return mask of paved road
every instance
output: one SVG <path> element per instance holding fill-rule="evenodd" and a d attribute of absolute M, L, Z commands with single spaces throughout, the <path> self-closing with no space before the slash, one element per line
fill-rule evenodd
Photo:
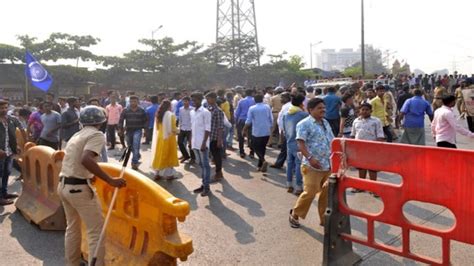
<path fill-rule="evenodd" d="M 233 153 L 224 163 L 225 178 L 222 182 L 211 186 L 212 194 L 209 198 L 203 198 L 190 192 L 200 185 L 199 171 L 196 167 L 182 166 L 177 170 L 183 174 L 180 179 L 172 181 L 160 181 L 159 184 L 176 196 L 190 202 L 191 212 L 185 223 L 179 224 L 179 229 L 193 237 L 195 252 L 182 264 L 193 265 L 272 265 L 319 265 L 322 260 L 323 228 L 319 226 L 315 203 L 300 230 L 290 228 L 287 220 L 288 212 L 295 202 L 297 197 L 285 191 L 285 171 L 272 169 L 265 175 L 256 171 L 256 160 L 243 160 Z M 36 226 L 28 224 L 13 206 L 0 207 L 0 265 L 63 265 L 63 232 L 50 232 L 40 231 Z M 405 210 L 413 220 L 441 228 L 453 223 L 453 219 L 444 208 L 410 203 Z M 413 265 L 417 263 L 355 244 L 353 249 L 364 258 L 363 265 Z M 348 193 L 349 205 L 363 210 L 374 211 L 382 207 L 382 203 L 365 193 L 357 194 Z M 427 255 L 440 256 L 440 242 L 423 236 L 412 236 L 414 250 Z M 396 246 L 400 245 L 400 228 L 378 223 L 375 235 L 379 241 Z M 467 265 L 474 260 L 474 248 L 463 245 L 455 245 L 452 253 L 455 265 Z M 143 146 L 143 163 L 139 169 L 144 173 L 151 176 L 149 147 Z M 365 235 L 366 229 L 361 219 L 352 219 L 352 234 Z M 474 143 L 461 136 L 458 140 L 459 148 L 474 149 Z M 396 183 L 401 179 L 396 175 L 385 173 L 380 176 L 382 181 Z M 20 192 L 21 184 L 11 179 L 11 191 Z M 269 153 L 269 161 L 273 161 L 279 151 L 271 149 Z M 427 132 L 428 145 L 433 145 L 429 132 Z M 109 155 L 114 158 L 114 151 Z"/>

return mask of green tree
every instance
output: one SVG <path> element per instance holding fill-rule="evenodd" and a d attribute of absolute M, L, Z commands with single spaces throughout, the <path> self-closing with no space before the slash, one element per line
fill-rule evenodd
<path fill-rule="evenodd" d="M 49 60 L 55 62 L 61 59 L 80 59 L 83 61 L 94 61 L 98 58 L 94 54 L 86 49 L 99 43 L 100 39 L 87 35 L 85 36 L 73 35 L 62 33 L 52 33 L 47 39 L 41 42 L 38 42 L 36 37 L 31 37 L 28 35 L 21 35 L 16 37 L 20 42 L 21 47 L 28 50 L 33 53 L 38 60 Z"/>
<path fill-rule="evenodd" d="M 354 66 L 346 68 L 343 72 L 344 76 L 349 77 L 358 77 L 362 75 L 362 69 L 360 64 L 356 65 L 358 66 Z"/>
<path fill-rule="evenodd" d="M 14 64 L 17 62 L 21 61 L 24 55 L 24 53 L 21 48 L 16 47 L 11 45 L 4 44 L 0 44 L 0 63 L 11 62 L 9 63 Z"/>
<path fill-rule="evenodd" d="M 214 62 L 225 65 L 229 67 L 236 67 L 245 69 L 249 69 L 253 67 L 258 65 L 259 59 L 264 53 L 264 49 L 261 47 L 257 54 L 255 47 L 255 43 L 254 39 L 250 38 L 241 38 L 239 39 L 227 39 L 219 40 L 216 44 L 212 44 L 209 48 L 208 54 L 211 55 Z"/>

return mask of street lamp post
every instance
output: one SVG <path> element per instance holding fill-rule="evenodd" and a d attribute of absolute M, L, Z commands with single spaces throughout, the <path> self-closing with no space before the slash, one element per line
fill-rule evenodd
<path fill-rule="evenodd" d="M 313 51 L 312 49 L 313 47 L 322 43 L 322 41 L 320 41 L 316 43 L 310 43 L 310 66 L 312 70 L 313 68 Z"/>
<path fill-rule="evenodd" d="M 154 39 L 154 34 L 160 30 L 163 26 L 164 25 L 160 25 L 157 29 L 153 30 L 151 34 L 152 38 L 153 41 Z"/>

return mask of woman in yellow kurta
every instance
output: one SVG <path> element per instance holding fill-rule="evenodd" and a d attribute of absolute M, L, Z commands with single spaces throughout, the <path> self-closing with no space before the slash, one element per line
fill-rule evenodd
<path fill-rule="evenodd" d="M 154 156 L 152 164 L 152 168 L 156 170 L 155 180 L 162 178 L 169 180 L 176 178 L 175 175 L 175 171 L 173 167 L 179 166 L 177 151 L 177 145 L 176 136 L 177 132 L 175 115 L 171 111 L 171 102 L 165 99 L 161 104 L 155 116 L 155 128 L 152 141 L 152 153 Z"/>

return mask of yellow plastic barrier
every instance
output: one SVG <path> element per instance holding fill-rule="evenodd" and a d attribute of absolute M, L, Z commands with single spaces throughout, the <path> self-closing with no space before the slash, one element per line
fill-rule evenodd
<path fill-rule="evenodd" d="M 188 236 L 181 234 L 177 229 L 177 220 L 183 223 L 190 210 L 189 203 L 177 198 L 145 176 L 135 171 L 127 169 L 124 176 L 127 181 L 127 186 L 119 190 L 115 205 L 107 228 L 105 241 L 106 253 L 105 264 L 110 265 L 176 265 L 176 257 L 183 261 L 193 252 L 192 239 Z M 109 207 L 114 189 L 101 180 L 97 178 L 94 184 L 103 208 L 104 218 Z M 101 168 L 111 176 L 119 176 L 121 166 L 116 164 L 100 163 Z M 82 249 L 84 258 L 88 257 L 87 244 L 85 230 L 82 230 Z"/>
<path fill-rule="evenodd" d="M 56 192 L 59 180 L 59 175 L 64 155 L 64 151 L 56 151 L 49 147 L 43 146 L 37 146 L 33 143 L 28 143 L 24 146 L 23 161 L 21 165 L 23 178 L 22 192 L 15 204 L 16 207 L 28 221 L 37 224 L 43 230 L 63 230 L 67 227 L 63 208 L 59 198 Z"/>
<path fill-rule="evenodd" d="M 14 156 L 14 160 L 16 160 L 19 166 L 22 167 L 23 159 L 24 152 L 25 146 L 27 142 L 22 133 L 20 129 L 17 128 L 16 131 L 17 150 L 17 153 L 15 157 Z M 22 178 L 22 174 L 20 172 L 20 178 Z"/>
<path fill-rule="evenodd" d="M 25 143 L 26 145 L 27 141 L 24 137 L 24 136 L 21 131 L 21 130 L 17 128 L 16 131 L 17 150 L 17 154 L 20 155 L 22 155 L 24 151 Z"/>

